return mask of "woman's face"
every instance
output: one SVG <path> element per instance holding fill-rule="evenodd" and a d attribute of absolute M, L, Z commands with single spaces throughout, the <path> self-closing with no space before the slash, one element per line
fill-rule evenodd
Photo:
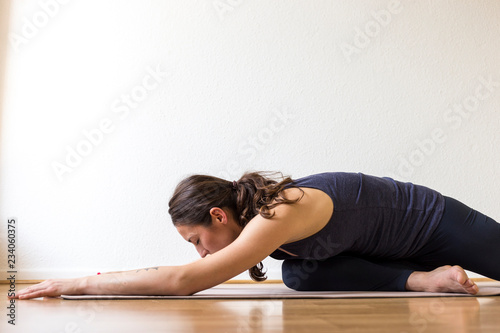
<path fill-rule="evenodd" d="M 200 225 L 194 226 L 177 226 L 176 228 L 183 238 L 187 241 L 193 244 L 200 255 L 203 259 L 207 255 L 212 254 L 232 243 L 239 235 L 242 229 L 233 218 L 230 211 L 226 209 L 222 209 L 214 206 L 210 211 L 212 222 L 211 226 L 205 227 Z"/>

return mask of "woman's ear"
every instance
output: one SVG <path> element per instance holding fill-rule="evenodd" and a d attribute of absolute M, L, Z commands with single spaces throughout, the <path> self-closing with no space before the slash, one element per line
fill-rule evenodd
<path fill-rule="evenodd" d="M 210 215 L 212 216 L 212 220 L 218 222 L 225 224 L 227 223 L 227 216 L 226 212 L 222 209 L 218 207 L 212 207 L 210 210 Z"/>

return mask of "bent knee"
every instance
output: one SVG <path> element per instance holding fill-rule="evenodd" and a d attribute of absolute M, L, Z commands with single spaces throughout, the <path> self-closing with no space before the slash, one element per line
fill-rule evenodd
<path fill-rule="evenodd" d="M 300 260 L 285 260 L 282 265 L 282 280 L 285 285 L 289 288 L 298 291 L 311 291 L 315 289 L 310 284 L 309 275 L 301 269 Z"/>

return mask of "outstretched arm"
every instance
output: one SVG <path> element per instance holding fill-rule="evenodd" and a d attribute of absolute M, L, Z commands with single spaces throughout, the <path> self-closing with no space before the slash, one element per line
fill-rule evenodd
<path fill-rule="evenodd" d="M 174 266 L 165 266 L 161 267 L 154 267 L 121 272 L 117 272 L 71 279 L 50 279 L 24 289 L 15 294 L 15 298 L 22 299 L 26 299 L 47 296 L 59 296 L 63 294 L 112 294 L 135 295 L 139 294 L 144 295 L 178 295 L 179 285 L 179 280 L 178 267 Z"/>
<path fill-rule="evenodd" d="M 251 220 L 243 230 L 237 239 L 223 249 L 204 258 L 183 266 L 165 266 L 91 276 L 73 279 L 51 279 L 19 291 L 15 297 L 20 299 L 24 299 L 47 296 L 58 296 L 62 294 L 87 294 L 156 295 L 189 295 L 222 283 L 252 267 L 260 262 L 284 243 L 302 233 L 301 223 L 306 216 L 294 205 L 280 205 L 275 208 L 275 216 L 270 219 L 265 219 L 258 215 Z"/>

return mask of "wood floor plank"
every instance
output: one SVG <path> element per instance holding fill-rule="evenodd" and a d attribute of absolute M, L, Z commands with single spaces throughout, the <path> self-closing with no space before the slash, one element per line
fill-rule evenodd
<path fill-rule="evenodd" d="M 223 300 L 219 299 L 173 300 L 105 300 L 71 301 L 59 299 L 41 299 L 15 301 L 16 327 L 7 323 L 9 301 L 4 297 L 1 308 L 3 312 L 1 317 L 0 332 L 202 332 L 402 332 L 496 332 L 500 326 L 500 297 L 462 298 L 457 297 L 369 299 L 291 299 L 269 300 Z M 0 285 L 0 292 L 6 296 L 8 285 Z"/>

